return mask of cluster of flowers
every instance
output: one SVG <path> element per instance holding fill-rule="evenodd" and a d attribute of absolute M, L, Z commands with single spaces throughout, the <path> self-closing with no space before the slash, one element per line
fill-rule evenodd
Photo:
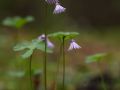
<path fill-rule="evenodd" d="M 50 48 L 54 48 L 54 44 L 48 39 L 49 38 L 44 36 L 46 35 L 44 34 L 43 34 L 39 36 L 38 39 L 44 41 L 45 41 L 45 37 L 47 39 L 47 47 Z M 68 51 L 75 49 L 78 49 L 82 47 L 78 45 L 74 39 L 73 38 L 70 42 L 70 47 L 69 45 Z"/>
<path fill-rule="evenodd" d="M 64 7 L 60 5 L 59 0 L 45 0 L 46 2 L 50 4 L 54 4 L 55 6 L 55 8 L 53 12 L 55 14 L 59 14 L 63 12 L 65 12 L 66 8 L 64 8 Z"/>

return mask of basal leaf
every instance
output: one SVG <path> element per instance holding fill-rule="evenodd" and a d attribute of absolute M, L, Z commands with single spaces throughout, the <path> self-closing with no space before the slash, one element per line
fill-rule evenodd
<path fill-rule="evenodd" d="M 27 49 L 24 54 L 20 55 L 23 57 L 21 58 L 26 58 L 30 57 L 33 53 L 34 50 L 37 49 L 41 50 L 41 51 L 45 52 L 45 42 L 43 41 L 37 40 L 39 39 L 35 39 L 30 42 L 28 42 L 26 41 L 16 45 L 13 49 L 15 51 L 21 51 Z M 53 51 L 53 49 L 49 48 L 47 48 L 47 53 L 52 53 Z"/>
<path fill-rule="evenodd" d="M 36 49 L 38 49 L 44 52 L 45 52 L 45 42 L 41 40 L 35 39 L 31 41 L 33 42 L 32 43 Z M 47 53 L 52 53 L 53 51 L 53 49 L 49 48 L 47 48 Z"/>
<path fill-rule="evenodd" d="M 57 32 L 55 33 L 49 34 L 48 37 L 53 37 L 61 39 L 64 37 L 65 37 L 65 40 L 74 38 L 75 37 L 80 34 L 77 32 Z"/>
<path fill-rule="evenodd" d="M 35 49 L 30 49 L 26 51 L 22 56 L 23 59 L 24 57 L 24 59 L 29 57 L 33 54 L 33 50 Z"/>
<path fill-rule="evenodd" d="M 19 16 L 14 16 L 16 17 L 10 17 L 6 18 L 3 22 L 3 25 L 12 27 L 20 29 L 18 28 L 21 28 L 26 24 L 33 21 L 35 19 L 31 16 L 27 16 L 26 18 L 23 18 Z"/>
<path fill-rule="evenodd" d="M 15 51 L 21 51 L 25 49 L 29 48 L 30 42 L 24 41 L 26 42 L 23 42 L 19 44 L 18 44 L 12 49 Z"/>
<path fill-rule="evenodd" d="M 37 45 L 36 44 L 36 48 L 44 52 L 45 52 L 45 43 L 41 43 Z M 53 53 L 53 49 L 47 47 L 47 53 Z"/>
<path fill-rule="evenodd" d="M 21 19 L 17 21 L 15 27 L 17 28 L 21 28 L 28 22 L 26 20 L 22 19 Z"/>
<path fill-rule="evenodd" d="M 86 63 L 90 63 L 97 62 L 103 59 L 107 54 L 105 53 L 97 53 L 99 54 L 92 55 L 87 57 L 86 59 Z"/>

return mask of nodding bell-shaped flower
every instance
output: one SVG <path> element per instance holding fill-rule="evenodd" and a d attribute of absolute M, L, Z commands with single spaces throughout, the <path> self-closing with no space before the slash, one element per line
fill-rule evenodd
<path fill-rule="evenodd" d="M 60 2 L 57 0 L 45 0 L 46 2 L 50 4 L 54 4 Z"/>
<path fill-rule="evenodd" d="M 55 14 L 59 14 L 63 12 L 65 12 L 66 8 L 62 7 L 59 3 L 56 3 L 55 6 L 55 8 L 53 12 Z"/>
<path fill-rule="evenodd" d="M 76 43 L 74 39 L 73 38 L 70 42 L 70 45 L 68 51 L 75 49 L 80 49 L 82 47 L 80 46 Z"/>
<path fill-rule="evenodd" d="M 47 42 L 47 47 L 50 48 L 54 48 L 54 44 L 47 38 L 45 36 L 45 34 L 43 34 L 39 36 L 38 39 L 39 40 L 45 41 L 45 37 L 46 38 Z"/>
<path fill-rule="evenodd" d="M 39 36 L 38 39 L 39 40 L 40 40 L 44 41 L 45 39 L 45 34 L 43 34 Z"/>
<path fill-rule="evenodd" d="M 48 48 L 54 48 L 54 44 L 48 39 L 47 40 L 47 44 Z"/>

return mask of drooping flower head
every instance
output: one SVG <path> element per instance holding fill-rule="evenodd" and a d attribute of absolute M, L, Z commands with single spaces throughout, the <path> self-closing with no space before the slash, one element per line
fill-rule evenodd
<path fill-rule="evenodd" d="M 74 39 L 73 38 L 70 42 L 70 45 L 68 51 L 75 49 L 80 49 L 82 47 L 80 46 L 76 43 Z"/>
<path fill-rule="evenodd" d="M 47 40 L 47 44 L 48 48 L 54 48 L 54 44 L 48 39 Z"/>
<path fill-rule="evenodd" d="M 39 36 L 38 39 L 44 41 L 45 39 L 45 34 L 43 34 Z"/>
<path fill-rule="evenodd" d="M 59 2 L 59 0 L 45 0 L 46 2 L 50 4 L 54 4 Z"/>
<path fill-rule="evenodd" d="M 54 48 L 54 44 L 47 38 L 45 36 L 45 34 L 43 34 L 39 36 L 38 39 L 44 41 L 45 41 L 45 37 L 46 38 L 47 42 L 47 47 L 50 48 Z"/>
<path fill-rule="evenodd" d="M 66 8 L 65 8 L 58 3 L 56 3 L 55 6 L 55 8 L 53 12 L 55 14 L 59 14 L 63 12 L 65 12 Z"/>

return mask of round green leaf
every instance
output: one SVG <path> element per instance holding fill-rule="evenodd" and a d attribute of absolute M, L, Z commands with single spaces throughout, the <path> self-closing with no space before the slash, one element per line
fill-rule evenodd
<path fill-rule="evenodd" d="M 57 32 L 55 33 L 49 34 L 48 37 L 52 37 L 56 38 L 63 39 L 64 36 L 65 38 L 65 40 L 74 38 L 75 37 L 80 34 L 77 32 Z"/>

